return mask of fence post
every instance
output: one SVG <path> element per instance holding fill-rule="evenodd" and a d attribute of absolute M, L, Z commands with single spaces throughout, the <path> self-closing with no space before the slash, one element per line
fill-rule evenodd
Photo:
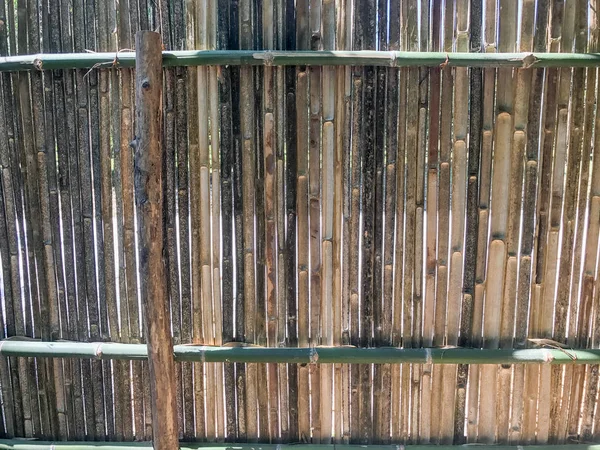
<path fill-rule="evenodd" d="M 168 303 L 167 282 L 164 257 L 163 173 L 162 120 L 162 42 L 160 34 L 149 31 L 141 31 L 136 34 L 136 108 L 135 167 L 134 181 L 135 187 L 135 200 L 138 210 L 138 222 L 140 237 L 140 251 L 141 293 L 144 310 L 148 348 L 151 397 L 152 401 L 153 446 L 158 450 L 171 450 L 179 448 L 178 434 L 175 372 Z"/>

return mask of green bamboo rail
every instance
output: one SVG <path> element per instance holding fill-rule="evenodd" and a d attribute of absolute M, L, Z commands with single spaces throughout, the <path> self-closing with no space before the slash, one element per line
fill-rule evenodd
<path fill-rule="evenodd" d="M 373 348 L 341 347 L 272 348 L 256 346 L 220 347 L 214 346 L 174 345 L 174 356 L 177 361 L 267 363 L 323 364 L 332 363 L 373 364 L 391 363 L 444 364 L 594 364 L 600 363 L 600 349 L 486 349 L 454 348 L 406 348 L 384 347 Z M 68 358 L 142 360 L 147 359 L 147 347 L 143 344 L 56 342 L 4 340 L 0 342 L 0 355 L 15 357 L 37 357 Z"/>
<path fill-rule="evenodd" d="M 329 450 L 356 450 L 360 449 L 375 450 L 397 450 L 401 447 L 405 450 L 454 450 L 466 447 L 458 445 L 438 445 L 434 446 L 422 445 L 410 445 L 406 446 L 390 445 L 358 445 L 336 444 L 239 444 L 182 443 L 179 448 L 183 450 L 201 449 L 206 450 Z M 134 448 L 139 450 L 152 449 L 152 444 L 148 442 L 60 442 L 32 441 L 16 439 L 12 440 L 0 440 L 0 450 L 92 450 L 101 448 L 107 450 L 121 450 Z M 524 448 L 528 450 L 600 450 L 600 445 L 570 444 L 572 445 L 535 445 L 525 446 L 493 445 L 494 450 L 518 450 Z"/>
<path fill-rule="evenodd" d="M 163 63 L 165 67 L 224 65 L 290 66 L 299 65 L 320 66 L 325 65 L 352 66 L 423 67 L 449 66 L 458 67 L 505 67 L 528 68 L 559 67 L 600 67 L 600 54 L 562 53 L 468 53 L 381 51 L 264 51 L 242 50 L 212 50 L 210 51 L 163 51 Z M 19 55 L 0 58 L 0 72 L 32 70 L 81 69 L 92 68 L 129 67 L 135 66 L 135 53 L 130 51 L 110 52 L 103 52 Z"/>

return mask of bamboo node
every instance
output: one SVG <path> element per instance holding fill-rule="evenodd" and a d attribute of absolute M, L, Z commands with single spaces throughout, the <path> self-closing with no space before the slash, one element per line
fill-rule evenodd
<path fill-rule="evenodd" d="M 264 51 L 266 52 L 258 53 L 254 53 L 253 56 L 254 59 L 261 60 L 263 61 L 265 66 L 269 67 L 273 65 L 274 59 L 274 53 L 270 51 Z"/>
<path fill-rule="evenodd" d="M 427 364 L 431 364 L 433 363 L 432 352 L 430 348 L 426 348 L 425 351 L 426 362 Z"/>
<path fill-rule="evenodd" d="M 443 69 L 444 68 L 449 64 L 449 53 L 446 53 L 446 57 L 444 62 L 441 63 L 439 67 Z"/>
<path fill-rule="evenodd" d="M 525 69 L 532 67 L 538 60 L 538 59 L 535 55 L 531 53 L 523 58 L 523 66 L 521 66 Z"/>
<path fill-rule="evenodd" d="M 319 358 L 319 356 L 316 348 L 314 347 L 313 346 L 310 350 L 310 354 L 309 355 L 311 364 L 316 364 Z"/>

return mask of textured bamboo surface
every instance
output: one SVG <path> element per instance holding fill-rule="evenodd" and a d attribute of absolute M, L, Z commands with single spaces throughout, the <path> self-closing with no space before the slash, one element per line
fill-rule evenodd
<path fill-rule="evenodd" d="M 176 362 L 178 436 L 183 441 L 340 444 L 531 444 L 592 442 L 600 436 L 600 414 L 596 409 L 600 366 L 582 355 L 578 365 L 516 364 L 519 353 L 495 365 L 484 359 L 436 361 L 454 347 L 526 352 L 541 347 L 536 355 L 556 354 L 558 362 L 572 362 L 570 349 L 597 349 L 600 345 L 600 176 L 597 54 L 600 35 L 596 1 L 534 0 L 154 0 L 0 0 L 0 58 L 0 130 L 0 338 L 147 344 L 141 297 L 139 207 L 134 201 L 134 34 L 140 30 L 160 31 L 165 53 L 163 94 L 164 198 L 164 253 L 173 343 L 195 355 Z M 142 441 L 153 436 L 148 366 L 145 360 L 37 358 L 33 351 L 26 356 L 0 355 L 0 437 L 69 440 Z M 420 356 L 392 364 L 357 353 L 357 364 L 335 360 L 335 346 L 411 348 Z M 232 356 L 299 346 L 298 363 L 288 364 L 279 359 L 230 360 L 185 344 L 232 347 Z M 246 50 L 244 54 L 196 53 L 205 50 Z M 72 57 L 87 52 L 87 61 Z M 327 52 L 295 54 L 296 50 Z"/>

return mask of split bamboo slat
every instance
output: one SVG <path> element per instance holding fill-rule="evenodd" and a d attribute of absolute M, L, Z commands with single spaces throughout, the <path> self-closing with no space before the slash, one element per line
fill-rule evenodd
<path fill-rule="evenodd" d="M 155 344 L 144 319 L 149 302 L 164 297 L 173 346 L 177 438 L 209 445 L 347 445 L 501 444 L 507 446 L 590 443 L 600 436 L 600 414 L 596 407 L 600 377 L 600 243 L 600 118 L 598 114 L 599 27 L 596 1 L 479 0 L 170 0 L 68 1 L 0 0 L 0 439 L 0 448 L 62 448 L 55 441 L 109 441 L 107 448 L 142 448 L 165 423 L 153 422 L 157 373 L 146 346 Z M 149 262 L 148 203 L 138 198 L 142 112 L 135 110 L 136 33 L 142 29 L 160 32 L 163 72 L 159 137 L 165 157 L 155 169 L 164 182 L 161 251 Z M 166 280 L 157 297 L 147 296 L 149 268 L 163 258 Z"/>

